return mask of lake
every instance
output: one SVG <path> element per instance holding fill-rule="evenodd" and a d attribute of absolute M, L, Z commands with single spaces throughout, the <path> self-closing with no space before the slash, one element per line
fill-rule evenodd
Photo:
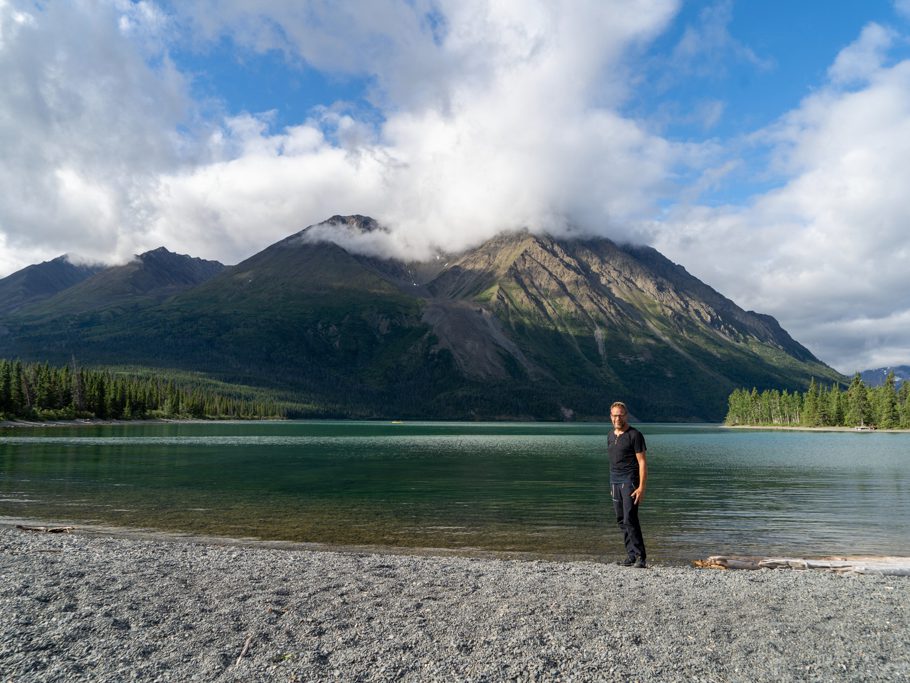
<path fill-rule="evenodd" d="M 410 547 L 524 553 L 534 557 L 617 558 L 623 555 L 621 535 L 612 516 L 605 451 L 607 424 L 487 423 L 407 423 L 331 421 L 168 423 L 0 429 L 0 521 L 35 520 L 337 545 Z M 676 564 L 715 554 L 822 556 L 832 554 L 910 554 L 910 434 L 740 431 L 705 425 L 639 424 L 648 443 L 649 481 L 641 518 L 651 562 Z"/>

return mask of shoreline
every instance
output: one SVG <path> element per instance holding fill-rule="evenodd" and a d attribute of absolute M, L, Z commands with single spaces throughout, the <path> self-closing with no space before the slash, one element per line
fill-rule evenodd
<path fill-rule="evenodd" d="M 8 420 L 0 421 L 0 429 L 56 427 L 75 427 L 177 424 L 247 424 L 273 422 L 281 423 L 298 421 L 302 422 L 325 421 L 325 418 L 303 418 L 299 420 L 278 418 L 248 419 L 228 418 L 222 419 L 180 418 L 152 418 L 154 419 L 132 420 L 85 419 L 39 421 L 31 420 Z M 866 433 L 910 433 L 910 429 L 860 429 L 838 426 L 812 427 L 773 425 L 727 425 L 723 423 L 701 423 L 679 422 L 677 423 L 640 423 L 645 425 L 650 424 L 707 425 L 724 429 L 740 430 L 791 431 L 818 432 Z M 563 422 L 546 422 L 527 420 L 527 424 L 568 424 Z M 371 422 L 382 423 L 399 422 L 390 418 L 384 419 L 366 420 Z M 340 418 L 336 421 L 360 422 L 364 420 L 353 418 Z M 412 422 L 454 422 L 451 420 L 415 420 Z M 593 422 L 578 422 L 569 424 L 601 424 Z M 474 421 L 462 421 L 468 426 Z"/>
<path fill-rule="evenodd" d="M 50 420 L 46 421 L 30 420 L 8 420 L 0 421 L 0 429 L 11 428 L 61 427 L 143 425 L 170 424 L 241 424 L 263 422 L 285 422 L 289 420 L 276 418 L 262 419 L 251 419 L 247 420 L 237 418 L 213 419 L 189 418 L 185 419 L 171 418 L 159 418 L 127 420 L 77 418 L 72 420 Z"/>
<path fill-rule="evenodd" d="M 8 517 L 0 516 L 0 532 L 11 529 L 20 533 L 30 533 L 20 527 L 44 527 L 50 529 L 67 529 L 66 536 L 80 535 L 92 538 L 115 538 L 164 544 L 177 543 L 195 543 L 213 546 L 300 552 L 319 552 L 360 555 L 367 554 L 387 556 L 454 558 L 527 562 L 596 562 L 598 557 L 590 555 L 565 553 L 548 555 L 526 551 L 494 550 L 475 547 L 450 548 L 430 546 L 363 545 L 225 536 L 146 528 L 89 524 L 49 519 Z M 665 567 L 694 567 L 694 560 L 675 563 L 660 563 Z"/>
<path fill-rule="evenodd" d="M 160 529 L 63 522 L 56 520 L 0 516 L 0 531 L 17 531 L 22 533 L 79 535 L 91 538 L 104 538 L 146 541 L 159 544 L 188 543 L 244 549 L 410 557 L 415 558 L 453 558 L 515 562 L 536 562 L 613 564 L 601 555 L 574 553 L 543 554 L 538 552 L 499 550 L 470 547 L 454 548 L 427 546 L 363 545 L 225 536 L 184 531 L 169 531 Z M 778 554 L 774 555 L 714 555 L 685 560 L 648 562 L 649 568 L 690 568 L 702 570 L 807 569 L 845 573 L 910 577 L 910 556 L 878 555 L 826 555 L 797 557 Z"/>
<path fill-rule="evenodd" d="M 8 617 L 1 622 L 0 679 L 126 679 L 247 681 L 272 680 L 570 680 L 711 681 L 734 680 L 897 680 L 910 675 L 910 631 L 900 626 L 910 621 L 910 583 L 907 578 L 766 569 L 744 572 L 665 567 L 636 570 L 598 562 L 521 561 L 233 546 L 188 539 L 156 540 L 99 535 L 29 533 L 0 526 L 0 610 Z"/>
<path fill-rule="evenodd" d="M 786 431 L 827 432 L 866 433 L 910 433 L 910 429 L 901 429 L 897 428 L 889 429 L 859 429 L 852 427 L 829 426 L 825 427 L 807 427 L 775 425 L 733 425 L 719 424 L 719 428 L 734 430 L 763 430 Z"/>

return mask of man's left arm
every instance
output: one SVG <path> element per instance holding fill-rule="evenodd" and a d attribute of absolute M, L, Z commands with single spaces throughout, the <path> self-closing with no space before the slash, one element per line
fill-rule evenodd
<path fill-rule="evenodd" d="M 647 474 L 646 451 L 642 451 L 635 454 L 638 463 L 639 475 L 639 485 L 636 489 L 632 491 L 631 496 L 636 505 L 640 505 L 643 499 L 646 485 Z"/>

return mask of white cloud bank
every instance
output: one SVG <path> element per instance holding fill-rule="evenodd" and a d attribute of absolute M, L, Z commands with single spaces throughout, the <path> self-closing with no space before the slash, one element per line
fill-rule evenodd
<path fill-rule="evenodd" d="M 124 3 L 120 6 L 97 2 L 19 3 L 0 0 L 0 188 L 0 227 L 5 249 L 0 261 L 5 266 L 23 258 L 30 258 L 41 249 L 50 257 L 68 250 L 98 259 L 125 258 L 142 239 L 153 204 L 157 175 L 180 164 L 183 141 L 177 127 L 185 123 L 189 106 L 183 78 L 165 59 L 154 70 L 147 65 L 145 52 L 154 34 L 142 31 L 143 22 L 160 20 L 145 4 Z"/>
<path fill-rule="evenodd" d="M 366 213 L 391 226 L 396 249 L 413 254 L 459 249 L 504 230 L 525 227 L 561 232 L 569 226 L 626 237 L 637 237 L 636 225 L 654 213 L 657 201 L 670 193 L 675 166 L 683 162 L 687 148 L 669 143 L 616 111 L 627 96 L 627 56 L 665 28 L 677 8 L 677 0 L 530 2 L 358 0 L 342 3 L 225 0 L 177 4 L 171 17 L 149 2 L 103 1 L 39 4 L 1 0 L 0 109 L 8 113 L 0 125 L 0 140 L 14 149 L 0 169 L 17 199 L 0 203 L 0 228 L 10 245 L 23 250 L 37 244 L 114 259 L 161 243 L 231 263 L 302 227 L 337 213 Z M 276 133 L 269 130 L 266 117 L 243 114 L 187 132 L 199 116 L 187 94 L 189 85 L 166 58 L 166 35 L 188 29 L 199 42 L 228 38 L 258 51 L 280 50 L 321 70 L 373 79 L 372 99 L 386 117 L 378 130 L 357 122 L 341 106 L 314 112 L 314 119 Z"/>
<path fill-rule="evenodd" d="M 435 249 L 458 250 L 506 229 L 527 227 L 562 232 L 570 225 L 629 237 L 638 221 L 654 212 L 657 199 L 668 191 L 673 169 L 684 152 L 617 113 L 616 106 L 626 96 L 621 75 L 629 47 L 658 33 L 674 13 L 676 3 L 662 0 L 568 2 L 353 2 L 340 11 L 321 3 L 247 2 L 235 0 L 193 6 L 198 34 L 215 38 L 226 33 L 236 41 L 260 49 L 282 49 L 316 66 L 375 78 L 374 101 L 386 114 L 380 129 L 374 132 L 332 109 L 324 117 L 272 135 L 248 117 L 240 131 L 232 121 L 229 131 L 241 154 L 163 178 L 164 197 L 154 229 L 163 239 L 190 231 L 202 242 L 213 229 L 240 254 L 338 212 L 369 214 L 391 227 L 390 252 L 424 255 Z M 325 128 L 334 129 L 340 142 L 325 137 Z"/>
<path fill-rule="evenodd" d="M 893 30 L 873 23 L 832 61 L 826 83 L 774 126 L 755 135 L 752 143 L 772 149 L 781 185 L 743 206 L 710 208 L 687 203 L 695 192 L 680 185 L 684 172 L 703 172 L 695 188 L 717 184 L 738 160 L 725 157 L 717 141 L 692 144 L 671 143 L 621 111 L 631 96 L 638 56 L 677 14 L 678 0 L 512 0 L 352 0 L 342 3 L 229 0 L 177 3 L 167 13 L 151 1 L 89 0 L 55 3 L 0 0 L 0 227 L 0 273 L 67 251 L 98 259 L 119 260 L 156 246 L 233 263 L 303 227 L 339 213 L 369 214 L 390 227 L 396 254 L 462 249 L 501 230 L 522 227 L 560 232 L 574 229 L 649 242 L 742 305 L 775 315 L 794 336 L 840 370 L 910 361 L 907 321 L 910 278 L 904 235 L 910 212 L 903 195 L 910 179 L 910 63 L 888 64 L 889 50 L 900 38 Z M 385 118 L 378 127 L 364 124 L 340 102 L 314 112 L 311 119 L 277 132 L 270 129 L 267 116 L 243 113 L 213 121 L 210 104 L 192 101 L 189 80 L 167 59 L 169 45 L 188 38 L 203 43 L 227 38 L 256 51 L 277 50 L 323 71 L 370 79 L 372 101 Z M 688 64 L 699 64 L 697 50 L 732 50 L 761 69 L 772 68 L 727 33 L 731 4 L 722 1 L 700 19 L 703 37 L 679 42 Z M 723 116 L 724 102 L 713 101 L 706 122 Z"/>

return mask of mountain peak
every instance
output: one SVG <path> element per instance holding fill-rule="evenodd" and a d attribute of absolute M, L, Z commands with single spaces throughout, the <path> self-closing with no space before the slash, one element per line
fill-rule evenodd
<path fill-rule="evenodd" d="M 146 286 L 154 288 L 161 285 L 186 285 L 190 286 L 201 283 L 223 270 L 224 265 L 219 262 L 172 252 L 162 246 L 138 255 L 132 264 L 127 264 L 124 268 L 128 268 L 138 262 L 141 269 L 154 272 L 154 280 L 144 283 Z"/>
<path fill-rule="evenodd" d="M 385 231 L 385 229 L 373 218 L 357 214 L 345 216 L 339 215 L 334 215 L 319 225 L 342 227 L 361 233 L 370 233 L 378 231 Z"/>
<path fill-rule="evenodd" d="M 296 249 L 331 244 L 349 253 L 373 258 L 402 260 L 401 247 L 397 244 L 388 229 L 372 218 L 356 214 L 354 215 L 335 215 L 322 222 L 311 225 L 273 245 L 269 248 Z"/>
<path fill-rule="evenodd" d="M 150 259 L 165 258 L 180 260 L 199 261 L 206 261 L 203 259 L 170 251 L 165 246 L 161 246 L 154 249 L 149 250 L 140 254 L 135 255 L 135 258 L 143 261 Z"/>
<path fill-rule="evenodd" d="M 67 268 L 80 277 L 70 276 L 74 281 L 65 287 L 60 287 L 47 296 L 37 299 L 29 310 L 44 315 L 73 314 L 147 301 L 160 301 L 180 291 L 195 286 L 212 278 L 224 269 L 224 265 L 218 262 L 174 253 L 163 247 L 159 247 L 135 256 L 133 260 L 123 265 L 107 267 L 76 267 L 63 257 L 38 267 L 45 269 L 50 265 L 58 269 Z"/>
<path fill-rule="evenodd" d="M 910 380 L 910 365 L 903 365 L 899 366 L 889 366 L 866 370 L 860 372 L 861 378 L 866 385 L 872 387 L 882 386 L 891 372 L 895 373 L 895 382 L 897 386 L 906 381 Z"/>
<path fill-rule="evenodd" d="M 221 263 L 170 251 L 162 246 L 137 255 L 132 264 L 140 263 L 142 268 L 168 272 L 178 280 L 184 281 L 188 284 L 196 284 L 220 272 L 225 267 Z"/>
<path fill-rule="evenodd" d="M 81 282 L 102 270 L 103 266 L 86 264 L 78 265 L 73 263 L 68 255 L 64 254 L 48 261 L 26 267 L 0 280 L 0 314 L 11 312 L 47 299 L 68 288 Z"/>
<path fill-rule="evenodd" d="M 149 256 L 164 255 L 170 255 L 168 254 L 178 255 L 175 253 L 169 251 L 165 246 L 160 246 L 160 247 L 147 251 L 137 255 L 137 258 L 144 258 Z"/>
<path fill-rule="evenodd" d="M 365 236 L 374 235 L 388 235 L 388 230 L 374 219 L 363 215 L 356 214 L 352 215 L 334 215 L 324 221 L 310 225 L 282 240 L 279 244 L 286 243 L 311 242 L 340 241 L 345 242 Z"/>

